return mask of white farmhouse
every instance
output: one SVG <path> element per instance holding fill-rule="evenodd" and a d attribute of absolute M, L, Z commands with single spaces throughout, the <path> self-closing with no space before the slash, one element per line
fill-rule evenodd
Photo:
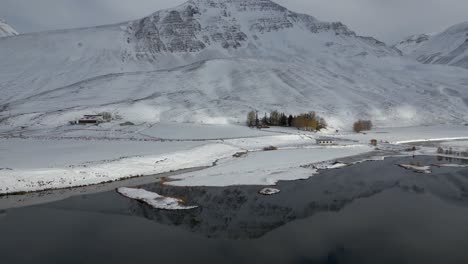
<path fill-rule="evenodd" d="M 335 145 L 336 143 L 336 141 L 332 139 L 325 139 L 321 138 L 323 139 L 317 139 L 316 142 L 318 145 Z"/>

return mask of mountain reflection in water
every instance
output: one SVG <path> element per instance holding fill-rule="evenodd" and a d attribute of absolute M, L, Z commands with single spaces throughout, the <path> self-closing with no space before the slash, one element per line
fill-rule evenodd
<path fill-rule="evenodd" d="M 237 263 L 468 263 L 468 255 L 465 248 L 468 242 L 468 168 L 433 168 L 433 174 L 421 174 L 400 168 L 397 164 L 415 161 L 424 164 L 439 163 L 435 157 L 419 157 L 415 158 L 393 158 L 380 162 L 368 162 L 337 170 L 326 171 L 308 180 L 278 183 L 281 193 L 267 197 L 257 193 L 263 186 L 242 186 L 219 188 L 192 187 L 188 188 L 161 186 L 159 182 L 140 186 L 163 195 L 182 198 L 192 205 L 200 205 L 197 209 L 186 211 L 167 211 L 154 209 L 143 203 L 123 197 L 114 191 L 97 194 L 76 196 L 59 202 L 21 208 L 2 210 L 0 214 L 0 254 L 7 263 L 35 263 L 39 257 L 48 263 L 153 263 L 156 259 L 164 263 L 206 262 Z M 28 248 L 28 254 L 22 254 L 23 248 Z"/>
<path fill-rule="evenodd" d="M 357 199 L 369 197 L 381 192 L 395 188 L 405 192 L 419 194 L 430 193 L 442 199 L 466 206 L 468 199 L 468 169 L 438 169 L 437 173 L 426 175 L 422 175 L 407 171 L 393 165 L 399 163 L 399 159 L 389 159 L 383 162 L 371 162 L 349 167 L 341 170 L 327 171 L 306 181 L 281 182 L 278 187 L 282 192 L 272 196 L 264 196 L 257 194 L 261 187 L 255 186 L 249 186 L 218 188 L 202 188 L 194 187 L 186 188 L 162 186 L 158 184 L 142 186 L 142 188 L 167 196 L 182 198 L 190 204 L 201 205 L 198 209 L 187 211 L 170 211 L 156 210 L 143 203 L 132 202 L 128 214 L 140 216 L 167 225 L 174 225 L 208 237 L 239 239 L 247 239 L 258 238 L 273 230 L 294 220 L 306 218 L 320 212 L 335 212 L 340 210 Z M 435 163 L 434 158 L 416 158 L 425 164 Z"/>

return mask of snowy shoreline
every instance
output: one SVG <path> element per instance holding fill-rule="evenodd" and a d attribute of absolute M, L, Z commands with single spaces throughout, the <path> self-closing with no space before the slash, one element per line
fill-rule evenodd
<path fill-rule="evenodd" d="M 448 138 L 460 140 L 467 132 L 467 127 L 460 127 L 447 131 L 432 130 L 429 134 L 428 128 L 415 128 L 389 129 L 390 133 L 383 133 L 378 130 L 365 134 L 348 134 L 336 135 L 328 133 L 306 133 L 292 129 L 280 134 L 272 134 L 240 127 L 235 127 L 242 137 L 198 142 L 132 142 L 108 139 L 108 141 L 96 140 L 72 140 L 0 139 L 0 195 L 20 194 L 48 190 L 64 189 L 113 182 L 137 177 L 157 175 L 165 173 L 197 168 L 204 169 L 172 175 L 166 184 L 173 186 L 217 186 L 250 185 L 273 186 L 279 181 L 306 179 L 316 175 L 319 170 L 339 168 L 370 160 L 376 160 L 397 155 L 439 155 L 433 147 L 420 146 L 417 151 L 409 151 L 405 144 L 385 143 L 386 141 L 401 142 L 426 142 L 428 137 L 435 141 L 442 141 Z M 314 141 L 321 136 L 336 138 L 337 144 L 333 146 L 320 146 Z M 210 131 L 212 137 L 219 138 L 227 135 L 213 133 L 210 128 L 199 128 L 199 136 L 203 136 L 203 131 Z M 368 144 L 372 137 L 380 140 L 378 150 Z M 269 146 L 275 146 L 276 151 L 262 151 Z M 190 135 L 190 129 L 181 136 L 185 139 Z M 461 142 L 450 141 L 454 144 L 465 144 Z M 253 133 L 259 134 L 252 138 Z"/>

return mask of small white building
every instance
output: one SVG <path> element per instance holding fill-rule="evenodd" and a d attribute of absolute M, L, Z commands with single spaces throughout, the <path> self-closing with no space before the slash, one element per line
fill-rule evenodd
<path fill-rule="evenodd" d="M 336 141 L 332 139 L 317 139 L 316 142 L 318 145 L 335 145 L 336 143 Z"/>

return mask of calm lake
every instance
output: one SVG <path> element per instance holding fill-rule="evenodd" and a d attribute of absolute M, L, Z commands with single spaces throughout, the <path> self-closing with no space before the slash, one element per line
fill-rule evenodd
<path fill-rule="evenodd" d="M 279 194 L 271 196 L 258 195 L 261 186 L 249 186 L 218 188 L 182 188 L 164 187 L 157 182 L 141 185 L 147 190 L 168 196 L 183 198 L 191 205 L 200 205 L 197 209 L 186 211 L 164 211 L 154 209 L 145 204 L 123 197 L 113 190 L 100 193 L 78 195 L 58 201 L 25 207 L 21 207 L 21 197 L 15 197 L 16 208 L 0 209 L 0 263 L 213 263 L 468 263 L 468 168 L 433 168 L 433 174 L 421 174 L 396 166 L 402 163 L 419 162 L 425 165 L 435 164 L 462 163 L 457 160 L 449 160 L 432 157 L 411 158 L 389 158 L 384 161 L 368 162 L 336 170 L 325 171 L 305 181 L 282 182 L 278 184 Z M 0 197 L 4 200 L 13 197 Z"/>

